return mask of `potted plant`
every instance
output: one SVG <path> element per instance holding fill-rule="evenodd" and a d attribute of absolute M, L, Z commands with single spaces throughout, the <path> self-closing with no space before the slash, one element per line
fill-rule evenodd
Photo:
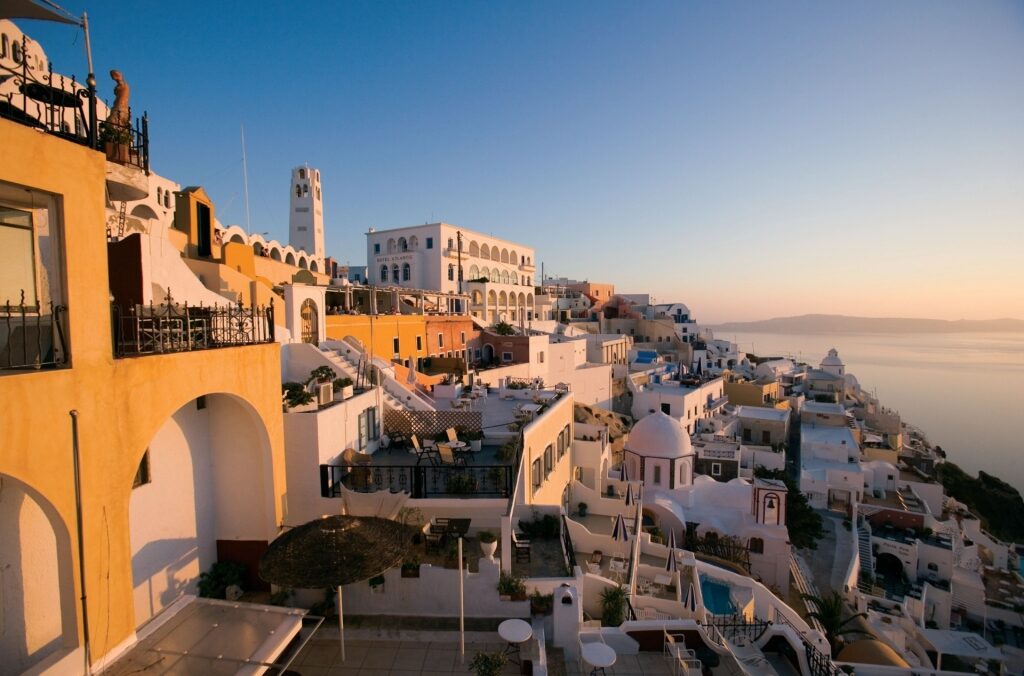
<path fill-rule="evenodd" d="M 383 593 L 384 589 L 385 579 L 383 575 L 378 575 L 369 579 L 368 583 L 371 589 L 371 593 Z"/>
<path fill-rule="evenodd" d="M 315 410 L 317 407 L 314 396 L 300 383 L 294 382 L 287 382 L 282 385 L 283 397 L 287 412 L 303 412 Z"/>
<path fill-rule="evenodd" d="M 553 594 L 549 594 L 545 595 L 541 594 L 539 590 L 534 590 L 533 594 L 530 595 L 531 613 L 535 615 L 545 615 L 551 613 L 553 609 Z"/>
<path fill-rule="evenodd" d="M 465 440 L 468 441 L 471 449 L 475 453 L 479 453 L 482 447 L 482 442 L 485 436 L 483 430 L 475 430 L 463 432 L 459 435 Z"/>
<path fill-rule="evenodd" d="M 584 502 L 580 502 L 578 505 L 578 513 L 580 517 L 586 517 L 588 510 L 588 505 Z"/>
<path fill-rule="evenodd" d="M 130 145 L 132 141 L 132 132 L 129 126 L 118 126 L 108 122 L 103 124 L 100 133 L 100 139 L 104 144 L 105 153 L 108 160 L 122 164 L 128 163 L 130 154 Z"/>
<path fill-rule="evenodd" d="M 477 479 L 473 476 L 465 474 L 458 474 L 450 477 L 447 488 L 449 493 L 454 494 L 471 494 L 477 491 Z"/>
<path fill-rule="evenodd" d="M 406 578 L 416 578 L 420 577 L 420 562 L 419 557 L 414 554 L 404 560 L 401 566 L 401 577 Z"/>
<path fill-rule="evenodd" d="M 341 399 L 343 400 L 351 398 L 353 396 L 354 392 L 353 382 L 351 378 L 345 377 L 335 378 L 333 382 L 333 387 L 334 391 L 339 393 Z"/>
<path fill-rule="evenodd" d="M 199 597 L 225 599 L 227 588 L 233 586 L 241 586 L 246 569 L 245 564 L 229 561 L 217 561 L 212 565 L 210 570 L 200 574 L 198 582 L 198 593 Z"/>
<path fill-rule="evenodd" d="M 335 373 L 333 369 L 327 366 L 321 366 L 311 371 L 309 380 L 308 382 L 316 381 L 317 383 L 324 384 L 332 382 L 335 377 Z"/>
<path fill-rule="evenodd" d="M 619 627 L 625 619 L 626 595 L 626 590 L 621 585 L 607 588 L 601 592 L 602 618 L 602 626 Z"/>
<path fill-rule="evenodd" d="M 487 531 L 481 531 L 478 535 L 478 537 L 482 554 L 489 559 L 493 559 L 495 553 L 497 548 L 497 539 L 494 533 Z"/>
<path fill-rule="evenodd" d="M 499 676 L 503 669 L 507 658 L 505 654 L 501 652 L 477 652 L 469 664 L 469 669 L 477 676 Z"/>
<path fill-rule="evenodd" d="M 497 587 L 500 599 L 505 601 L 512 600 L 525 600 L 526 596 L 525 586 L 523 579 L 504 571 L 500 573 Z"/>

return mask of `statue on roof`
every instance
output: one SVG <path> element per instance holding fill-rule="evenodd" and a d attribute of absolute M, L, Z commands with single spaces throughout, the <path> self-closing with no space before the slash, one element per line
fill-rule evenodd
<path fill-rule="evenodd" d="M 121 127 L 126 127 L 130 125 L 130 110 L 129 105 L 130 87 L 119 70 L 110 70 L 110 76 L 115 82 L 114 93 L 115 99 L 108 116 L 107 121 L 110 124 Z"/>

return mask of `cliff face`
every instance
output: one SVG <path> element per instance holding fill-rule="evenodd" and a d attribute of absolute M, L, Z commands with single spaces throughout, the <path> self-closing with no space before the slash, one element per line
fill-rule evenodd
<path fill-rule="evenodd" d="M 979 516 L 984 527 L 995 536 L 1005 541 L 1018 542 L 1024 541 L 1024 521 L 1019 516 L 1024 513 L 1024 500 L 1016 489 L 1000 479 L 983 471 L 979 472 L 978 477 L 970 476 L 954 463 L 946 462 L 937 466 L 937 474 L 947 493 L 959 501 L 964 503 Z"/>

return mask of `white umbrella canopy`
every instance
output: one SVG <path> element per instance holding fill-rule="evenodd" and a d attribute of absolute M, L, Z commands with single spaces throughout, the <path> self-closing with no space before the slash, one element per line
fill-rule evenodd
<path fill-rule="evenodd" d="M 621 514 L 617 514 L 613 528 L 612 535 L 613 540 L 617 541 L 624 542 L 629 540 L 629 535 L 624 518 Z"/>

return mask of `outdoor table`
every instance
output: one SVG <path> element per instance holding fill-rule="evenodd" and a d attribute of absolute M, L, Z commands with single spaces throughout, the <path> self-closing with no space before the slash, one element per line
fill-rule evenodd
<path fill-rule="evenodd" d="M 616 660 L 616 653 L 611 647 L 602 642 L 591 642 L 582 644 L 581 655 L 583 660 L 592 667 L 590 674 L 594 676 L 599 673 L 606 674 L 605 669 L 612 666 Z"/>
<path fill-rule="evenodd" d="M 531 638 L 532 634 L 532 627 L 526 622 L 519 619 L 511 619 L 503 621 L 499 626 L 498 629 L 499 636 L 508 644 L 503 654 L 508 656 L 518 664 L 520 663 L 520 646 Z"/>
<path fill-rule="evenodd" d="M 541 410 L 541 406 L 536 404 L 523 404 L 520 410 L 524 416 L 532 418 Z"/>
<path fill-rule="evenodd" d="M 447 534 L 457 537 L 461 536 L 465 537 L 470 527 L 471 519 L 457 518 L 452 518 L 448 520 Z"/>
<path fill-rule="evenodd" d="M 451 441 L 446 444 L 455 452 L 461 452 L 466 450 L 468 446 L 467 442 L 461 441 Z"/>

